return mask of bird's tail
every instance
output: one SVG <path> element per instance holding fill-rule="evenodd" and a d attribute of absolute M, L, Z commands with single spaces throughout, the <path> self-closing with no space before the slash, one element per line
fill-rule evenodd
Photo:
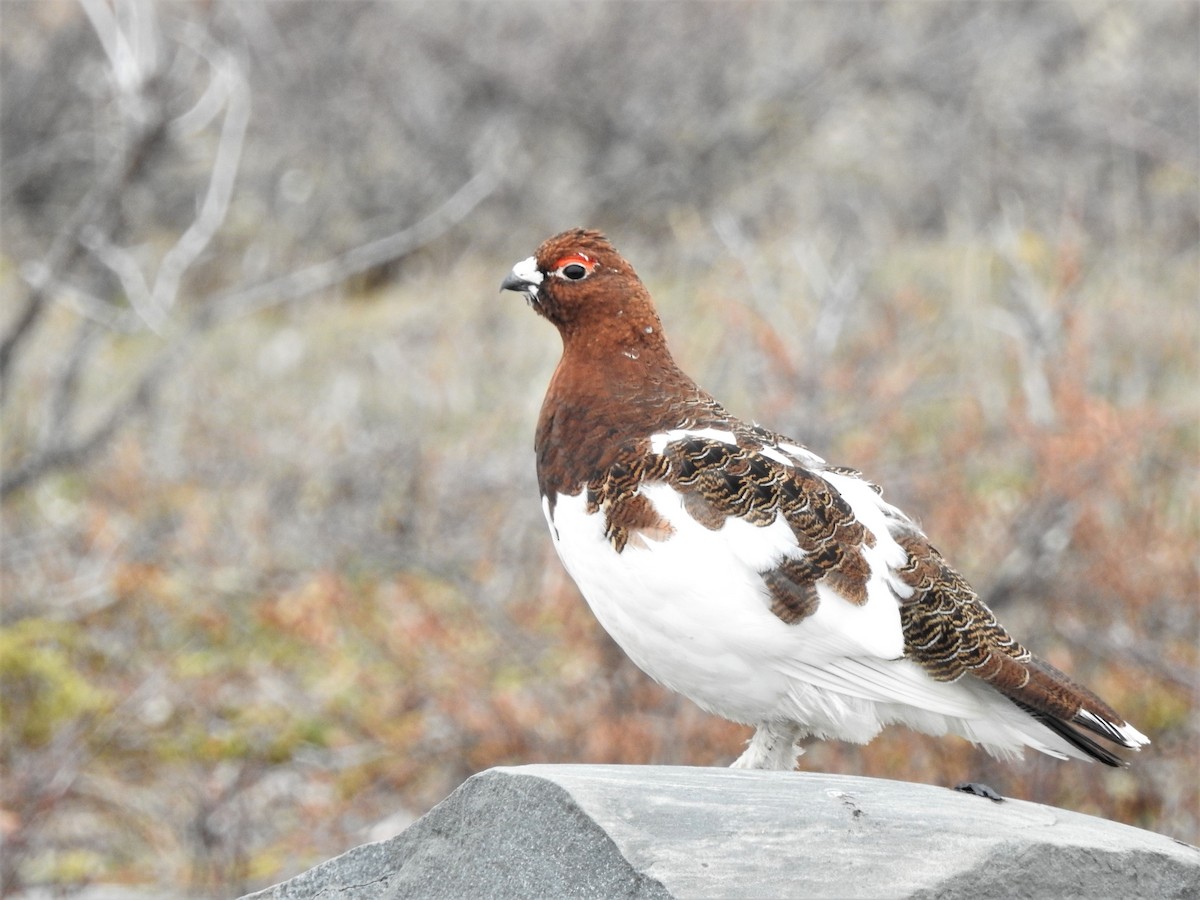
<path fill-rule="evenodd" d="M 1125 761 L 1093 738 L 1093 734 L 1126 749 L 1137 750 L 1150 743 L 1149 739 L 1115 712 L 1111 707 L 1091 691 L 1075 682 L 1064 673 L 1038 657 L 1031 656 L 1022 660 L 1004 658 L 1002 668 L 1016 667 L 1025 670 L 997 672 L 995 677 L 987 680 L 1016 705 L 1088 757 L 1114 767 L 1126 765 Z"/>

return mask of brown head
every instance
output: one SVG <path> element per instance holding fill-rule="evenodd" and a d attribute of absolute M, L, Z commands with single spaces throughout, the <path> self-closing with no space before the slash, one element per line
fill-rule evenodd
<path fill-rule="evenodd" d="M 668 350 L 651 297 L 631 266 L 600 232 L 580 228 L 564 232 L 543 242 L 534 255 L 516 264 L 500 288 L 523 293 L 532 308 L 558 328 L 563 341 L 563 355 L 548 388 L 537 428 L 538 472 L 543 494 L 552 503 L 558 492 L 577 493 L 583 483 L 605 469 L 628 442 L 645 442 L 650 434 L 688 425 L 702 427 L 700 413 L 723 422 L 724 410 L 677 367 Z"/>
<path fill-rule="evenodd" d="M 500 287 L 523 293 L 531 307 L 558 328 L 568 352 L 588 348 L 595 352 L 607 347 L 610 352 L 639 353 L 641 349 L 663 348 L 662 328 L 649 294 L 630 264 L 619 254 L 605 236 L 598 231 L 576 228 L 551 237 L 540 245 L 534 255 L 518 263 Z"/>

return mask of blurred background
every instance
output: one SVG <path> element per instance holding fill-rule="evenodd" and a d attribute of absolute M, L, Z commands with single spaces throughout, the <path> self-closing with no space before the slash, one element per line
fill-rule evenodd
<path fill-rule="evenodd" d="M 814 744 L 803 768 L 945 784 L 982 780 L 1009 796 L 1069 807 L 1199 843 L 1197 374 L 1200 277 L 1200 9 L 1195 2 L 507 3 L 7 1 L 0 3 L 2 538 L 0 870 L 4 892 L 227 896 L 279 880 L 359 843 L 396 834 L 472 774 L 493 765 L 541 762 L 728 765 L 750 734 L 654 686 L 605 636 L 557 563 L 540 512 L 531 457 L 534 419 L 559 350 L 557 335 L 498 282 L 546 236 L 576 224 L 604 229 L 654 292 L 679 362 L 734 412 L 795 436 L 832 461 L 861 469 L 915 517 L 1024 644 L 1092 687 L 1154 739 L 1126 771 L 1038 757 L 1000 765 L 964 742 L 890 730 L 869 746 Z"/>

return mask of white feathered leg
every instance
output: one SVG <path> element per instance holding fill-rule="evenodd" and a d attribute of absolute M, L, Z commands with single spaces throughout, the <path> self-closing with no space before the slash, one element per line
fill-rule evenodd
<path fill-rule="evenodd" d="M 805 751 L 795 743 L 801 735 L 801 730 L 796 724 L 789 722 L 773 721 L 759 724 L 744 753 L 731 764 L 731 768 L 778 770 L 793 770 L 799 757 Z"/>

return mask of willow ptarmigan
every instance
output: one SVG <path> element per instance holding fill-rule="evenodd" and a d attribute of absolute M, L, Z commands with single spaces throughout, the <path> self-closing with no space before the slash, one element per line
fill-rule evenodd
<path fill-rule="evenodd" d="M 1020 646 L 907 515 L 884 500 L 878 488 L 853 470 L 830 465 L 798 442 L 732 416 L 678 367 L 671 355 L 649 293 L 625 258 L 597 231 L 577 229 L 552 237 L 512 269 L 501 288 L 523 293 L 534 310 L 558 328 L 564 349 L 542 407 L 536 434 L 537 471 L 544 512 L 559 556 L 602 625 L 641 670 L 711 712 L 757 728 L 736 767 L 793 769 L 804 736 L 867 743 L 887 724 L 899 723 L 929 734 L 957 733 L 1002 758 L 1019 756 L 1025 746 L 1049 755 L 1123 763 L 1092 735 L 1134 750 L 1149 740 L 1099 698 Z"/>

